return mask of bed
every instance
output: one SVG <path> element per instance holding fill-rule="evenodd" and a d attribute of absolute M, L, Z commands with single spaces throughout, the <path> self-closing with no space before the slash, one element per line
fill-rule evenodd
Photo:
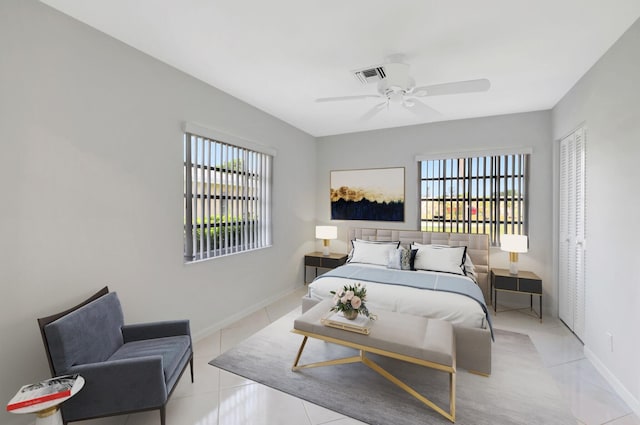
<path fill-rule="evenodd" d="M 373 314 L 376 308 L 447 320 L 453 324 L 456 341 L 458 366 L 475 373 L 486 375 L 491 374 L 491 352 L 492 336 L 491 321 L 485 300 L 489 300 L 489 242 L 488 235 L 444 233 L 363 228 L 350 228 L 348 234 L 349 245 L 354 247 L 348 263 L 316 278 L 309 286 L 308 293 L 303 299 L 303 312 L 322 300 L 333 296 L 329 293 L 348 283 L 361 282 L 367 286 L 367 306 Z M 446 263 L 453 258 L 457 259 L 460 254 L 465 260 L 460 264 Z M 390 263 L 381 264 L 382 251 Z M 419 270 L 407 270 L 412 255 L 411 263 Z M 397 253 L 400 262 L 394 265 L 393 257 Z"/>

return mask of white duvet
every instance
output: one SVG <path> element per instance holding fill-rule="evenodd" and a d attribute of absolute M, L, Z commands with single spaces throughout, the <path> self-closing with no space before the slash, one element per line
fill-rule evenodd
<path fill-rule="evenodd" d="M 309 297 L 316 300 L 321 300 L 332 297 L 329 291 L 335 291 L 342 288 L 347 283 L 361 283 L 367 287 L 367 298 L 366 305 L 371 313 L 375 315 L 376 309 L 399 312 L 450 321 L 455 325 L 476 328 L 483 328 L 487 326 L 484 310 L 478 302 L 469 297 L 453 293 L 420 289 L 397 285 L 391 285 L 334 277 L 322 277 L 309 284 L 308 291 Z M 437 272 L 421 271 L 406 271 L 406 273 L 423 273 L 438 274 Z M 367 267 L 384 268 L 384 266 L 366 265 Z"/>

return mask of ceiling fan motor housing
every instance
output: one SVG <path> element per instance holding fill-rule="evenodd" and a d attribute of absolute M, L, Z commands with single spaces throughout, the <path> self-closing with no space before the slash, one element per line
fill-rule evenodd
<path fill-rule="evenodd" d="M 409 65 L 401 63 L 393 63 L 384 65 L 387 70 L 386 78 L 378 82 L 378 92 L 392 102 L 402 102 L 405 95 L 409 93 L 414 84 L 413 79 L 408 75 Z"/>
<path fill-rule="evenodd" d="M 409 65 L 402 63 L 388 63 L 384 65 L 386 73 L 386 77 L 378 82 L 378 92 L 392 102 L 402 102 L 404 97 L 414 85 L 414 80 L 409 75 Z"/>

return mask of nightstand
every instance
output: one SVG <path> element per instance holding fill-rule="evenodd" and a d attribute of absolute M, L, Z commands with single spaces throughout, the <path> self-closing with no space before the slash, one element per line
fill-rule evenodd
<path fill-rule="evenodd" d="M 311 252 L 313 253 L 306 254 L 304 258 L 305 274 L 304 279 L 305 285 L 307 282 L 307 267 L 315 267 L 315 275 L 317 278 L 318 272 L 318 268 L 333 269 L 346 263 L 347 255 L 345 254 L 332 253 L 326 256 L 321 252 Z"/>
<path fill-rule="evenodd" d="M 542 281 L 538 276 L 531 272 L 523 271 L 519 271 L 517 275 L 510 274 L 509 270 L 503 269 L 491 269 L 491 286 L 493 290 L 493 294 L 494 314 L 497 314 L 497 297 L 498 291 L 521 293 L 530 295 L 530 310 L 533 311 L 533 296 L 538 294 L 539 300 L 539 318 L 542 322 Z"/>

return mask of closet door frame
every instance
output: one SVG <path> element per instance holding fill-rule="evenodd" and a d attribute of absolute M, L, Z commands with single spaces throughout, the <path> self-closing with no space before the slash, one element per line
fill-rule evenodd
<path fill-rule="evenodd" d="M 582 341 L 584 337 L 585 325 L 585 317 L 586 220 L 586 130 L 584 124 L 570 134 L 559 141 L 557 189 L 558 193 L 557 216 L 557 252 L 558 316 Z"/>

